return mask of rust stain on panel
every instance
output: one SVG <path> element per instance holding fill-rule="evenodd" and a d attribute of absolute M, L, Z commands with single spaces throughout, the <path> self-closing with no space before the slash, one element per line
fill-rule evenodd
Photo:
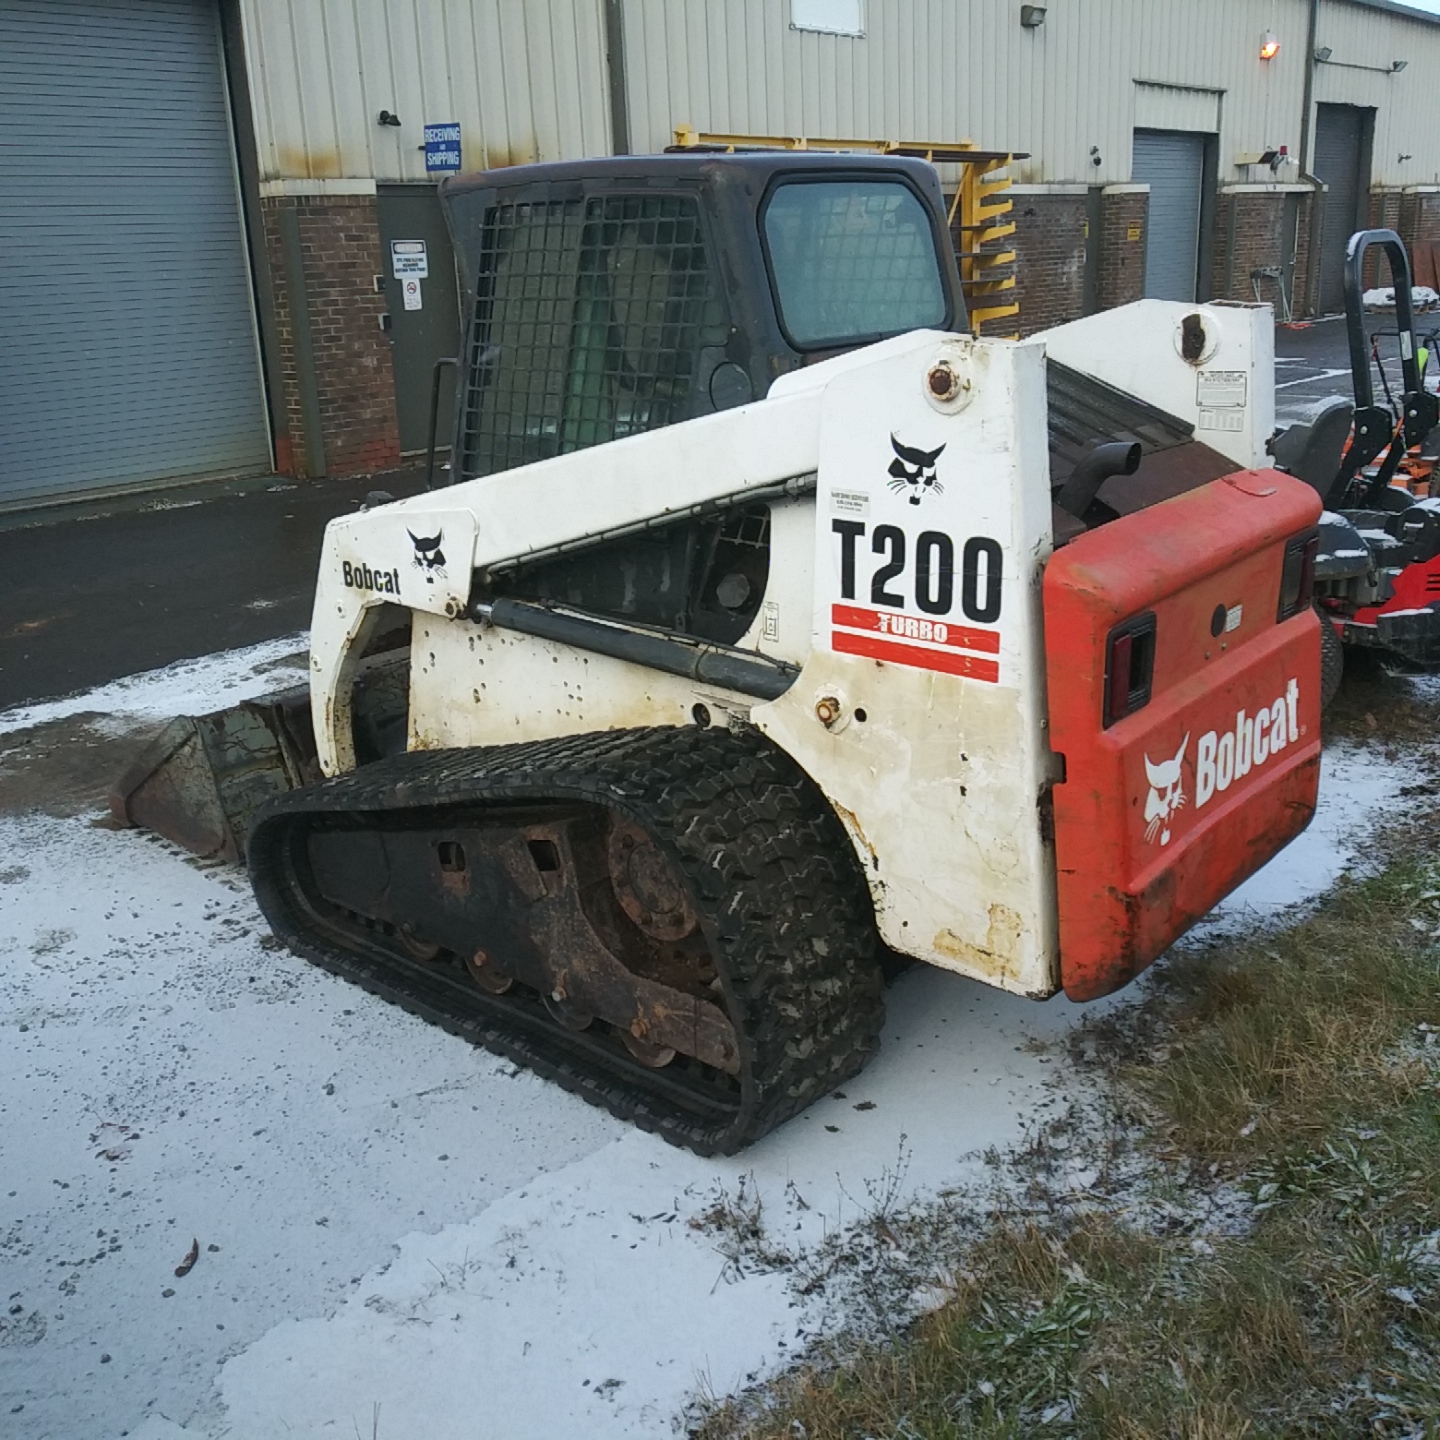
<path fill-rule="evenodd" d="M 1014 974 L 1021 961 L 1022 917 L 1013 909 L 1001 903 L 992 903 L 988 908 L 989 921 L 984 945 L 968 942 L 948 928 L 940 929 L 932 943 L 932 948 L 938 953 L 979 971 L 1000 975 Z"/>

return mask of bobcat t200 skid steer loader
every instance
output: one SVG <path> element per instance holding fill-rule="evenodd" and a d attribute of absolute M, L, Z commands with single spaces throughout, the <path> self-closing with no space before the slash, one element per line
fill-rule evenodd
<path fill-rule="evenodd" d="M 285 700 L 180 726 L 131 771 L 116 803 L 129 818 L 160 824 L 199 771 L 210 788 L 212 850 L 247 844 L 250 873 L 267 920 L 294 950 L 703 1153 L 740 1148 L 855 1071 L 877 1044 L 883 999 L 876 945 L 1030 996 L 1096 997 L 1124 984 L 1309 821 L 1319 777 L 1319 632 L 1309 592 L 1319 501 L 1312 486 L 1262 467 L 1273 402 L 1269 309 L 1140 303 L 1018 343 L 971 339 L 935 171 L 912 161 L 769 154 L 621 159 L 519 169 L 447 182 L 442 191 L 464 271 L 468 317 L 449 487 L 332 522 L 326 535 L 312 620 L 308 727 Z"/>

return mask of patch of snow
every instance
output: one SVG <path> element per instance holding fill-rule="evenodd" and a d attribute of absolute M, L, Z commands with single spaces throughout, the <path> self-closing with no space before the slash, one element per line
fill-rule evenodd
<path fill-rule="evenodd" d="M 1381 749 L 1347 743 L 1333 743 L 1323 753 L 1319 805 L 1310 826 L 1280 854 L 1238 887 L 1189 933 L 1207 942 L 1257 923 L 1273 923 L 1295 907 L 1322 895 L 1355 860 L 1354 848 L 1363 837 L 1368 815 L 1397 801 L 1404 786 L 1415 778 L 1404 759 L 1387 758 Z"/>
<path fill-rule="evenodd" d="M 1389 286 L 1370 289 L 1363 292 L 1362 302 L 1366 308 L 1383 309 L 1394 309 L 1396 304 L 1395 287 Z M 1431 287 L 1422 285 L 1413 285 L 1411 289 L 1412 307 L 1417 310 L 1428 310 L 1440 303 L 1440 293 Z"/>
<path fill-rule="evenodd" d="M 89 712 L 97 712 L 113 716 L 117 728 L 133 721 L 160 721 L 182 714 L 202 714 L 278 688 L 304 682 L 308 635 L 299 633 L 248 647 L 174 663 L 163 668 L 131 676 L 79 694 L 0 711 L 0 735 Z M 298 674 L 286 665 L 298 656 Z"/>
<path fill-rule="evenodd" d="M 675 1417 L 699 1387 L 725 1394 L 782 1365 L 811 1341 L 816 1320 L 785 1270 L 733 1264 L 707 1218 L 721 1195 L 760 1194 L 764 1223 L 792 1249 L 817 1245 L 885 1205 L 986 1184 L 985 1150 L 1006 1151 L 1085 1086 L 1047 1051 L 1089 1007 L 1025 1000 L 919 965 L 890 987 L 884 1045 L 865 1073 L 737 1158 L 707 1161 L 675 1149 L 267 944 L 266 930 L 240 873 L 196 864 L 154 837 L 31 815 L 0 817 L 0 1260 L 34 1343 L 0 1346 L 0 1394 L 7 1396 L 6 1437 L 111 1440 L 125 1430 L 149 1440 L 328 1440 L 349 1434 L 502 1440 L 673 1436 Z M 1366 830 L 1369 810 L 1394 798 L 1410 772 L 1377 751 L 1338 745 L 1325 754 L 1320 811 L 1310 829 L 1229 899 L 1210 928 L 1270 917 L 1329 886 Z M 155 672 L 61 704 L 72 714 L 120 705 L 131 718 L 213 707 L 256 685 L 297 645 L 295 640 Z M 200 1245 L 194 1270 L 175 1276 L 194 1238 Z"/>

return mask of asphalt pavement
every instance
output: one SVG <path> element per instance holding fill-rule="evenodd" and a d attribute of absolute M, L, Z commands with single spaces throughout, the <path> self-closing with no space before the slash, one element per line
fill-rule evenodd
<path fill-rule="evenodd" d="M 1335 316 L 1308 322 L 1277 325 L 1275 333 L 1276 371 L 1276 421 L 1281 427 L 1309 417 L 1320 403 L 1333 396 L 1353 397 L 1353 387 L 1345 317 Z M 1378 337 L 1379 349 L 1391 386 L 1399 394 L 1400 373 L 1394 315 L 1378 312 L 1365 316 L 1366 338 Z M 1419 341 L 1424 345 L 1426 333 L 1435 327 L 1440 315 L 1416 316 Z M 1371 373 L 1377 402 L 1385 403 L 1379 375 L 1372 365 Z"/>
<path fill-rule="evenodd" d="M 373 489 L 406 496 L 423 488 L 423 472 L 416 468 L 346 480 L 297 481 L 276 476 L 267 485 L 240 493 L 166 491 L 107 510 L 49 510 L 7 519 L 0 541 L 0 711 L 21 702 L 53 698 L 179 661 L 269 640 L 308 628 L 323 530 L 330 518 L 353 512 Z"/>

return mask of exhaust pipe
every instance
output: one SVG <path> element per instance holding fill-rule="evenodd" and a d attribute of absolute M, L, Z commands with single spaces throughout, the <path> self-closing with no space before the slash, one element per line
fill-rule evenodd
<path fill-rule="evenodd" d="M 1141 462 L 1142 448 L 1139 442 L 1107 442 L 1096 444 L 1081 458 L 1055 498 L 1055 505 L 1082 522 L 1104 481 L 1113 476 L 1134 474 Z"/>

